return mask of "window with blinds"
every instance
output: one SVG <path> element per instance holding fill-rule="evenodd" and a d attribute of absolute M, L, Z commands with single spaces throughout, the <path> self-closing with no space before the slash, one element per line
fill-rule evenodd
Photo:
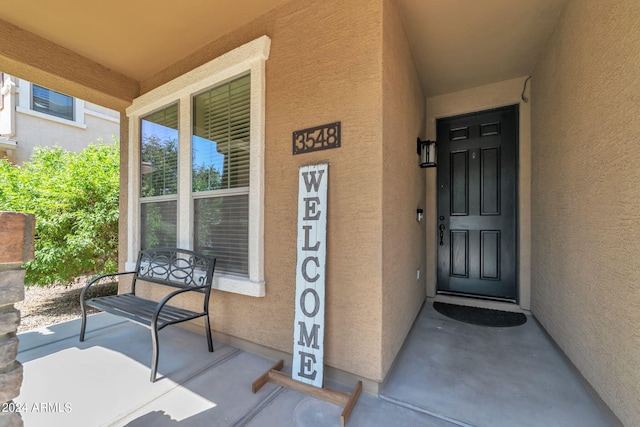
<path fill-rule="evenodd" d="M 194 202 L 194 246 L 196 250 L 211 254 L 217 258 L 216 271 L 248 276 L 248 226 L 250 157 L 250 76 L 247 75 L 193 97 L 192 178 L 192 187 Z"/>
<path fill-rule="evenodd" d="M 141 249 L 164 246 L 175 246 L 177 239 L 177 203 L 178 181 L 178 140 L 179 136 L 178 121 L 178 108 L 177 104 L 149 115 L 141 119 L 141 195 Z"/>
<path fill-rule="evenodd" d="M 69 120 L 74 120 L 74 105 L 73 98 L 67 95 L 33 84 L 32 85 L 32 102 L 31 109 L 40 112 Z"/>
<path fill-rule="evenodd" d="M 269 56 L 271 41 L 268 36 L 261 36 L 203 64 L 133 100 L 127 112 L 132 128 L 129 147 L 134 150 L 130 160 L 136 161 L 127 171 L 129 202 L 133 204 L 126 212 L 130 243 L 127 249 L 127 264 L 132 265 L 139 249 L 162 245 L 171 246 L 177 245 L 217 257 L 216 274 L 212 286 L 218 290 L 257 297 L 265 297 L 264 258 L 264 231 L 266 83 L 266 61 Z"/>

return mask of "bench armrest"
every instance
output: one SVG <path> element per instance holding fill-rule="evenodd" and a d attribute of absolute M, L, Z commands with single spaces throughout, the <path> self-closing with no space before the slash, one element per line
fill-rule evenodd
<path fill-rule="evenodd" d="M 162 309 L 169 301 L 169 300 L 178 295 L 181 294 L 192 291 L 202 293 L 202 289 L 197 287 L 188 287 L 190 288 L 185 288 L 172 292 L 164 297 L 158 304 L 155 309 L 151 320 L 151 325 L 155 328 L 157 324 L 158 317 Z M 208 311 L 208 307 L 204 307 L 205 312 Z"/>
<path fill-rule="evenodd" d="M 116 273 L 109 273 L 94 277 L 83 289 L 81 292 L 80 299 L 81 303 L 83 303 L 84 302 L 86 293 L 91 286 L 95 283 L 100 281 L 102 279 L 108 277 L 114 277 L 122 275 L 133 274 L 135 274 L 135 272 L 120 272 Z"/>

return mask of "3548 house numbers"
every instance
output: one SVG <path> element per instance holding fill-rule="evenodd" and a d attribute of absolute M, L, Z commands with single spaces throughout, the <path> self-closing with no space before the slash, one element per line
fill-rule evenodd
<path fill-rule="evenodd" d="M 341 121 L 293 132 L 293 155 L 309 152 L 327 149 L 337 148 L 341 146 Z"/>

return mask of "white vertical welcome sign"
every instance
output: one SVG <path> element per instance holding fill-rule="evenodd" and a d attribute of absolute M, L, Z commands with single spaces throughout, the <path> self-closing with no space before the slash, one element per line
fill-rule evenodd
<path fill-rule="evenodd" d="M 328 163 L 300 167 L 299 174 L 297 252 L 295 313 L 292 378 L 298 381 L 318 387 L 323 387 L 323 368 L 324 348 L 326 261 L 327 190 L 328 178 Z"/>

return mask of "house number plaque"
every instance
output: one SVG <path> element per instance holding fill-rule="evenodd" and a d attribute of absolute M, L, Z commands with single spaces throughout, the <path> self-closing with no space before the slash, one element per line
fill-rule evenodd
<path fill-rule="evenodd" d="M 293 155 L 327 149 L 337 148 L 341 146 L 341 121 L 293 132 L 292 140 L 293 144 Z"/>

